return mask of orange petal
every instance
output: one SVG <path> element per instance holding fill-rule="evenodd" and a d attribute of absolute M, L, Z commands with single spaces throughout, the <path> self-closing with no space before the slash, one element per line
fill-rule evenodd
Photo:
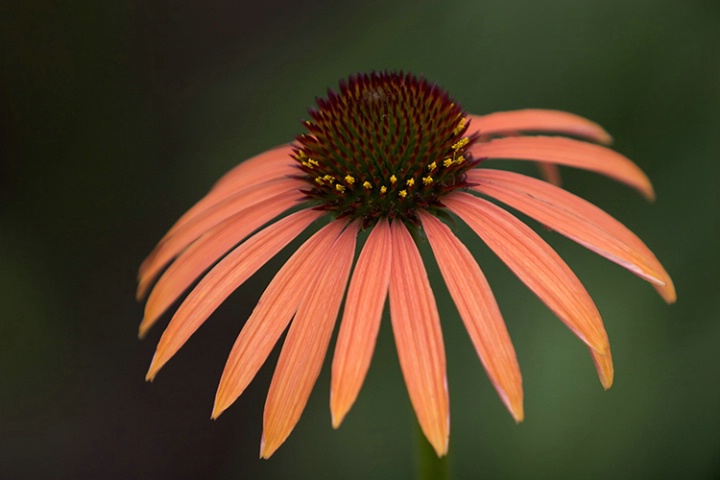
<path fill-rule="evenodd" d="M 270 150 L 242 162 L 225 174 L 217 181 L 208 194 L 187 211 L 172 227 L 165 237 L 172 235 L 175 231 L 201 212 L 230 196 L 246 189 L 252 188 L 260 184 L 283 178 L 297 172 L 293 167 L 293 161 L 291 157 L 292 149 L 288 144 Z"/>
<path fill-rule="evenodd" d="M 280 250 L 320 216 L 320 212 L 307 209 L 286 217 L 256 234 L 229 254 L 209 272 L 188 296 L 176 312 L 160 339 L 147 376 L 151 380 L 162 366 L 171 358 L 219 305 L 236 289 Z"/>
<path fill-rule="evenodd" d="M 290 195 L 275 197 L 250 209 L 246 209 L 222 222 L 197 240 L 180 255 L 164 273 L 153 289 L 146 304 L 144 317 L 139 332 L 141 338 L 173 302 L 205 271 L 225 253 L 243 240 L 255 230 L 298 202 Z M 262 247 L 269 249 L 265 252 L 268 256 L 263 263 L 285 246 L 286 242 L 275 245 L 278 249 L 273 251 L 269 244 Z M 271 238 L 271 241 L 283 239 L 287 240 L 286 235 L 279 238 Z M 308 223 L 312 221 L 311 215 Z M 257 261 L 261 260 L 258 256 Z"/>
<path fill-rule="evenodd" d="M 541 177 L 546 181 L 552 184 L 557 186 L 561 186 L 562 182 L 560 171 L 558 165 L 544 162 L 538 162 L 537 165 L 540 172 Z"/>
<path fill-rule="evenodd" d="M 649 200 L 654 200 L 654 194 L 652 186 L 649 180 L 639 167 L 626 157 L 614 151 L 604 147 L 572 139 L 557 137 L 531 137 L 500 138 L 483 143 L 477 143 L 470 147 L 470 151 L 477 158 L 512 159 L 522 159 L 553 163 L 585 169 L 597 172 L 624 183 L 640 191 Z"/>
<path fill-rule="evenodd" d="M 514 348 L 489 284 L 471 253 L 450 230 L 447 226 L 425 211 L 420 211 L 422 224 L 446 284 L 486 371 L 502 400 L 517 422 L 524 419 L 522 379 Z"/>
<path fill-rule="evenodd" d="M 245 188 L 249 185 L 251 185 L 297 173 L 297 171 L 294 167 L 296 163 L 291 156 L 294 148 L 290 145 L 281 145 L 242 162 L 222 176 L 212 187 L 211 192 L 228 191 Z"/>
<path fill-rule="evenodd" d="M 420 254 L 410 234 L 401 221 L 394 221 L 391 226 L 392 244 L 391 274 L 389 292 L 391 319 L 401 368 L 412 404 L 423 432 L 439 457 L 447 454 L 449 434 L 449 401 L 447 387 L 445 353 L 437 308 Z"/>
<path fill-rule="evenodd" d="M 610 350 L 609 348 L 605 354 L 600 354 L 590 349 L 590 353 L 592 357 L 595 366 L 602 385 L 605 390 L 607 390 L 612 386 L 614 377 L 614 369 Z"/>
<path fill-rule="evenodd" d="M 590 296 L 575 275 L 554 250 L 531 229 L 506 211 L 487 201 L 465 193 L 453 193 L 443 200 L 450 210 L 460 216 L 530 289 L 582 340 L 590 347 L 602 355 L 609 350 L 609 342 L 600 316 Z"/>
<path fill-rule="evenodd" d="M 240 396 L 264 362 L 306 295 L 308 279 L 315 277 L 319 265 L 323 264 L 324 259 L 345 225 L 345 221 L 337 220 L 329 224 L 315 234 L 296 251 L 275 276 L 264 292 L 240 333 L 231 351 L 223 372 L 216 395 L 212 418 L 216 418 Z"/>
<path fill-rule="evenodd" d="M 658 286 L 660 292 L 666 300 L 671 301 L 675 299 L 675 291 L 670 277 L 657 259 L 643 242 L 622 224 L 594 205 L 566 191 L 539 180 L 512 172 L 484 169 L 476 169 L 468 173 L 468 180 L 475 184 L 472 188 L 479 192 L 493 197 L 517 209 L 547 226 L 629 270 L 644 279 Z"/>
<path fill-rule="evenodd" d="M 269 458 L 290 434 L 300 417 L 320 372 L 343 296 L 354 256 L 358 225 L 356 221 L 344 231 L 318 264 L 312 276 L 306 278 L 306 293 L 291 325 L 279 358 L 269 391 L 265 406 L 261 447 L 261 458 Z"/>
<path fill-rule="evenodd" d="M 612 140 L 611 136 L 598 124 L 577 115 L 562 111 L 538 109 L 525 109 L 513 111 L 498 112 L 480 116 L 471 115 L 471 122 L 467 134 L 477 132 L 483 135 L 504 135 L 522 131 L 531 132 L 554 132 L 581 137 L 604 144 L 610 144 Z"/>
<path fill-rule="evenodd" d="M 343 317 L 336 344 L 332 367 L 331 396 L 330 402 L 333 428 L 337 428 L 355 401 L 368 371 L 376 341 L 389 284 L 392 248 L 389 225 L 386 219 L 382 219 L 373 228 L 359 257 L 348 291 Z"/>
<path fill-rule="evenodd" d="M 219 223 L 233 215 L 253 207 L 274 197 L 292 195 L 302 186 L 302 181 L 294 179 L 286 178 L 261 184 L 230 196 L 197 215 L 175 231 L 172 235 L 165 237 L 141 265 L 139 277 L 138 298 L 143 298 L 152 282 L 160 272 L 170 261 L 195 240 Z"/>

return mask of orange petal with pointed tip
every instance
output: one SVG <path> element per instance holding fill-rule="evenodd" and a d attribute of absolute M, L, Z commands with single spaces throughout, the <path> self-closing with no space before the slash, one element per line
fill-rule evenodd
<path fill-rule="evenodd" d="M 401 368 L 412 404 L 423 432 L 439 457 L 447 454 L 449 434 L 449 400 L 447 388 L 445 352 L 437 307 L 420 254 L 410 234 L 401 221 L 396 221 L 391 224 L 392 246 L 391 274 L 389 292 L 391 320 Z"/>
<path fill-rule="evenodd" d="M 297 250 L 278 272 L 264 292 L 240 333 L 229 355 L 216 394 L 212 418 L 216 418 L 240 396 L 265 361 L 306 295 L 308 280 L 316 276 L 318 265 L 322 264 L 327 254 L 345 225 L 344 221 L 336 220 L 317 232 Z"/>
<path fill-rule="evenodd" d="M 600 354 L 591 349 L 590 348 L 590 353 L 603 388 L 607 390 L 612 386 L 614 378 L 614 369 L 610 350 L 609 348 L 605 354 Z"/>
<path fill-rule="evenodd" d="M 338 314 L 354 256 L 358 224 L 354 221 L 338 238 L 314 273 L 314 277 L 308 277 L 306 294 L 288 331 L 269 390 L 265 406 L 261 447 L 261 458 L 269 458 L 287 438 L 299 420 L 321 369 Z"/>
<path fill-rule="evenodd" d="M 675 298 L 674 287 L 671 279 L 658 260 L 641 240 L 622 224 L 597 207 L 571 193 L 539 180 L 512 172 L 486 169 L 476 169 L 468 173 L 468 181 L 474 184 L 473 189 L 497 199 L 517 209 L 547 226 L 616 263 L 655 285 L 666 300 L 671 301 Z"/>
<path fill-rule="evenodd" d="M 516 421 L 520 422 L 524 419 L 522 379 L 514 348 L 494 296 L 486 279 L 471 253 L 446 225 L 428 213 L 421 211 L 420 216 L 424 230 L 432 249 L 445 282 L 486 371 L 502 400 Z"/>
<path fill-rule="evenodd" d="M 516 132 L 554 132 L 581 137 L 604 144 L 612 143 L 612 137 L 598 124 L 575 114 L 555 110 L 533 109 L 524 109 L 515 111 L 497 112 L 480 116 L 470 115 L 471 122 L 467 133 L 477 132 L 483 135 L 499 135 L 512 134 Z"/>
<path fill-rule="evenodd" d="M 298 235 L 323 213 L 307 209 L 286 217 L 261 231 L 235 249 L 211 270 L 187 297 L 175 314 L 161 337 L 147 375 L 147 379 L 153 379 L 157 372 L 182 346 L 187 340 L 225 299 L 280 250 Z"/>
<path fill-rule="evenodd" d="M 349 286 L 344 312 L 338 336 L 332 365 L 331 398 L 330 403 L 333 428 L 337 428 L 355 401 L 366 376 L 370 364 L 376 341 L 389 284 L 392 249 L 389 225 L 387 219 L 381 219 L 372 230 L 360 255 Z"/>
<path fill-rule="evenodd" d="M 144 316 L 139 333 L 141 338 L 173 302 L 205 271 L 223 255 L 257 229 L 298 202 L 291 196 L 279 196 L 232 216 L 209 231 L 192 244 L 171 264 L 155 285 L 146 303 Z M 271 257 L 287 243 L 276 244 L 277 250 L 272 252 L 270 244 L 262 246 L 269 248 L 265 253 Z M 257 256 L 258 261 L 262 258 Z"/>
<path fill-rule="evenodd" d="M 490 202 L 465 193 L 452 193 L 442 201 L 478 234 L 482 239 L 521 280 L 582 340 L 596 352 L 603 354 L 609 350 L 608 338 L 600 315 L 591 298 L 576 276 L 554 250 L 531 229 L 506 211 Z"/>
<path fill-rule="evenodd" d="M 287 196 L 297 191 L 304 183 L 300 180 L 284 178 L 276 181 L 262 184 L 235 194 L 214 205 L 192 219 L 176 230 L 174 234 L 162 240 L 148 257 L 141 265 L 139 283 L 137 294 L 139 299 L 144 297 L 153 281 L 165 266 L 176 256 L 198 238 L 216 225 L 233 215 L 252 208 L 258 204 L 279 196 Z"/>
<path fill-rule="evenodd" d="M 567 138 L 532 136 L 529 137 L 502 138 L 472 145 L 470 149 L 475 158 L 530 160 L 559 164 L 594 171 L 624 183 L 638 190 L 649 200 L 654 200 L 654 192 L 649 179 L 639 167 L 626 157 L 610 149 L 597 145 Z"/>

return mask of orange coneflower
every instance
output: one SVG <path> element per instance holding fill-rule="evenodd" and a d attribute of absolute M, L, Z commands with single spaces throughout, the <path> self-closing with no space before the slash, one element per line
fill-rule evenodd
<path fill-rule="evenodd" d="M 330 406 L 333 426 L 338 427 L 355 401 L 368 370 L 387 296 L 402 373 L 422 431 L 439 456 L 448 452 L 449 408 L 444 346 L 437 307 L 416 241 L 426 237 L 481 361 L 502 400 L 516 421 L 523 420 L 523 389 L 515 352 L 491 289 L 473 255 L 442 220 L 454 215 L 469 225 L 511 270 L 588 346 L 603 386 L 609 389 L 614 377 L 608 337 L 593 301 L 573 272 L 541 237 L 506 210 L 478 195 L 490 197 L 519 211 L 650 281 L 668 303 L 675 301 L 673 282 L 657 259 L 637 236 L 597 207 L 552 184 L 515 173 L 486 168 L 486 159 L 522 159 L 538 161 L 552 177 L 558 164 L 596 171 L 632 186 L 651 200 L 654 195 L 649 179 L 631 160 L 598 144 L 608 144 L 612 138 L 597 124 L 572 114 L 548 110 L 522 110 L 478 116 L 469 115 L 442 90 L 421 77 L 397 72 L 352 76 L 310 109 L 305 132 L 292 144 L 278 147 L 239 164 L 222 178 L 207 195 L 178 220 L 140 268 L 138 298 L 144 297 L 164 268 L 173 261 L 151 290 L 140 329 L 141 337 L 198 277 L 204 276 L 180 306 L 161 337 L 146 379 L 151 379 L 223 301 L 265 263 L 316 221 L 325 224 L 289 258 L 267 287 L 232 348 L 219 385 L 212 415 L 215 419 L 241 395 L 289 325 L 265 405 L 261 457 L 269 457 L 283 443 L 299 419 L 322 366 L 342 301 L 346 299 L 332 366 Z M 359 231 L 370 231 L 350 278 Z M 520 136 L 520 132 L 560 133 L 590 141 L 553 136 Z"/>

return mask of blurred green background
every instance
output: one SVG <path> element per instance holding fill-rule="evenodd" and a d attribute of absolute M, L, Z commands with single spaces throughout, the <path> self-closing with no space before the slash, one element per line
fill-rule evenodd
<path fill-rule="evenodd" d="M 441 84 L 473 114 L 530 107 L 566 109 L 600 122 L 616 137 L 615 148 L 637 162 L 653 180 L 659 199 L 651 206 L 632 190 L 596 175 L 563 169 L 565 186 L 607 210 L 640 235 L 659 257 L 675 280 L 680 300 L 669 308 L 644 281 L 556 234 L 541 232 L 580 276 L 602 312 L 613 346 L 617 382 L 604 393 L 585 349 L 467 229 L 460 228 L 490 280 L 513 337 L 524 377 L 526 422 L 516 426 L 493 392 L 431 259 L 429 268 L 440 306 L 447 349 L 452 418 L 449 462 L 454 478 L 720 478 L 720 281 L 720 5 L 716 0 L 404 1 L 263 1 L 181 2 L 169 1 L 0 2 L 0 479 L 66 479 L 412 478 L 416 472 L 416 425 L 402 380 L 387 317 L 368 379 L 354 408 L 338 432 L 330 426 L 328 361 L 298 427 L 270 461 L 257 460 L 263 405 L 277 351 L 239 401 L 217 421 L 209 420 L 216 385 L 234 339 L 266 284 L 288 253 L 284 252 L 225 303 L 150 385 L 142 380 L 163 326 L 141 342 L 135 338 L 143 307 L 134 301 L 136 268 L 171 223 L 235 163 L 294 137 L 313 99 L 351 73 L 380 69 L 409 69 Z M 532 166 L 512 165 L 533 175 Z"/>

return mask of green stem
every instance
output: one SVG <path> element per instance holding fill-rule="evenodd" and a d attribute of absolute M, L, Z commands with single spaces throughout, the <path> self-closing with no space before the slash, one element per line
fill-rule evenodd
<path fill-rule="evenodd" d="M 418 467 L 419 473 L 418 478 L 422 480 L 450 480 L 449 464 L 447 456 L 442 457 L 438 457 L 435 451 L 425 437 L 419 426 L 417 426 L 417 436 L 416 445 L 418 461 Z"/>

